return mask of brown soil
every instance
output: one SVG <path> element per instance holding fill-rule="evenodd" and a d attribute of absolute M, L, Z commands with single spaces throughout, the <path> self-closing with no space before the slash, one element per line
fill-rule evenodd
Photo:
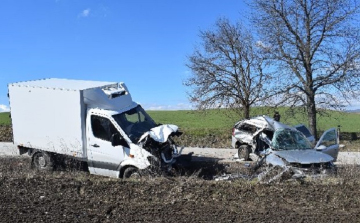
<path fill-rule="evenodd" d="M 8 142 L 13 140 L 12 127 L 9 125 L 0 125 L 0 142 Z"/>
<path fill-rule="evenodd" d="M 40 172 L 30 169 L 30 158 L 0 158 L 0 210 L 1 222 L 146 222 L 353 222 L 358 221 L 360 214 L 360 176 L 358 168 L 341 168 L 337 177 L 314 180 L 296 181 L 288 181 L 272 184 L 260 184 L 255 180 L 250 180 L 239 179 L 231 181 L 222 181 L 204 180 L 206 174 L 220 174 L 225 168 L 217 166 L 208 166 L 202 170 L 195 167 L 188 172 L 187 176 L 150 178 L 135 180 L 122 180 L 90 175 L 84 171 L 76 171 L 72 170 L 49 172 Z M 243 168 L 232 167 L 226 168 L 242 172 Z"/>

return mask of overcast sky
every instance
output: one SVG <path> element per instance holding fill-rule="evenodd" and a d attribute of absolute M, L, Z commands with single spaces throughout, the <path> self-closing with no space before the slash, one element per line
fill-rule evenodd
<path fill-rule="evenodd" d="M 35 0 L 29 1 L 1 0 L 0 5 L 0 25 L 1 29 L 0 42 L 0 111 L 8 110 L 7 83 L 55 77 L 61 78 L 125 82 L 129 89 L 135 101 L 139 102 L 147 109 L 190 109 L 190 104 L 186 95 L 187 90 L 182 84 L 189 74 L 189 70 L 185 65 L 187 58 L 193 51 L 195 46 L 199 41 L 199 31 L 212 28 L 219 17 L 226 17 L 233 21 L 243 17 L 247 12 L 245 4 L 238 0 L 121 0 L 117 1 L 107 0 Z"/>

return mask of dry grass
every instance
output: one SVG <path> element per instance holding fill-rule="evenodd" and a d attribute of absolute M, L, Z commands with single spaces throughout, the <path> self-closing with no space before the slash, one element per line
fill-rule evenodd
<path fill-rule="evenodd" d="M 360 140 L 342 140 L 341 139 L 340 144 L 344 145 L 344 147 L 340 148 L 340 152 L 360 152 Z"/>

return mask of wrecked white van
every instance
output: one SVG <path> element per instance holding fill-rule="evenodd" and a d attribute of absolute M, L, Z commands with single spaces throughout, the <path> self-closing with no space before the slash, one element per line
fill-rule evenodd
<path fill-rule="evenodd" d="M 157 125 L 138 103 L 133 101 L 129 91 L 124 83 L 91 81 L 60 79 L 46 79 L 14 83 L 8 84 L 12 124 L 13 128 L 13 142 L 18 146 L 20 154 L 28 153 L 32 158 L 33 165 L 40 169 L 51 170 L 57 163 L 55 157 L 64 156 L 71 157 L 87 163 L 91 174 L 125 178 L 141 174 L 141 170 L 146 170 L 155 166 L 164 170 L 168 169 L 176 162 L 176 158 L 181 155 L 171 137 L 181 134 L 176 125 Z"/>
<path fill-rule="evenodd" d="M 301 172 L 313 172 L 311 173 L 321 172 L 324 170 L 333 170 L 334 166 L 333 162 L 335 162 L 339 151 L 339 142 L 337 130 L 333 128 L 326 131 L 314 147 L 307 137 L 297 129 L 276 121 L 268 116 L 260 116 L 241 121 L 235 124 L 232 136 L 232 146 L 238 150 L 234 157 L 247 160 L 252 158 L 259 161 L 259 165 L 265 164 L 273 166 L 286 167 L 290 166 L 294 169 L 301 169 Z"/>

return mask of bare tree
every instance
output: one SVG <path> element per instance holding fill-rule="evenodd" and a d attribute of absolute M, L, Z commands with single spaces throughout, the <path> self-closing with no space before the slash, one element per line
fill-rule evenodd
<path fill-rule="evenodd" d="M 359 95 L 360 43 L 358 21 L 355 21 L 359 12 L 359 6 L 355 1 L 347 0 L 253 0 L 255 14 L 254 21 L 267 45 L 271 48 L 272 59 L 277 61 L 279 75 L 278 92 L 283 94 L 282 102 L 295 106 L 305 106 L 310 128 L 316 138 L 316 124 L 317 108 L 339 108 L 351 98 Z"/>
<path fill-rule="evenodd" d="M 191 87 L 190 100 L 196 105 L 198 109 L 217 108 L 234 108 L 238 111 L 242 112 L 245 118 L 249 118 L 250 114 L 250 107 L 260 102 L 266 95 L 264 88 L 264 82 L 269 77 L 263 73 L 264 61 L 259 51 L 260 50 L 253 38 L 250 31 L 245 29 L 240 23 L 232 24 L 226 19 L 219 19 L 216 23 L 214 31 L 210 30 L 200 32 L 200 36 L 202 43 L 193 53 L 189 58 L 187 65 L 192 70 L 192 76 L 185 81 L 186 86 Z"/>

